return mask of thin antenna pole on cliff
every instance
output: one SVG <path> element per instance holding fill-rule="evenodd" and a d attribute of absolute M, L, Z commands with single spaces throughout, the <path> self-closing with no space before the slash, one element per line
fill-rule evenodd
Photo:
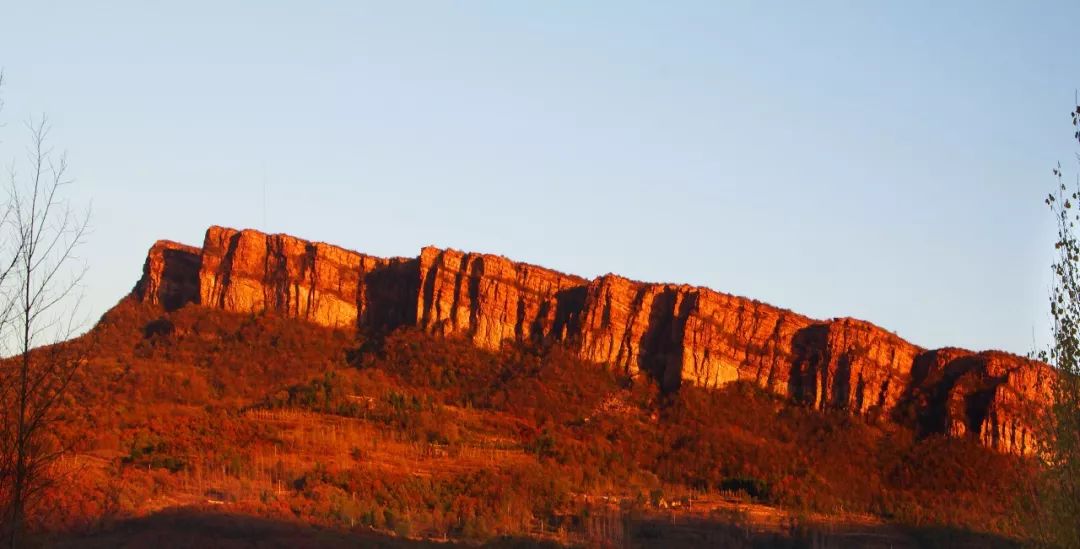
<path fill-rule="evenodd" d="M 262 169 L 262 229 L 268 232 L 269 228 L 267 225 L 267 186 L 266 167 L 265 162 L 263 162 Z"/>

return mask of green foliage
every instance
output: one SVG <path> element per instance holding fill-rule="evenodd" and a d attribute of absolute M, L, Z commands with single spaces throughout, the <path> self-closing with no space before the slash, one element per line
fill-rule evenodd
<path fill-rule="evenodd" d="M 130 445 L 129 453 L 123 460 L 125 464 L 155 468 L 163 468 L 173 472 L 181 471 L 185 466 L 185 461 L 182 457 L 174 455 L 171 451 L 170 444 L 165 440 L 141 430 L 135 436 Z"/>
<path fill-rule="evenodd" d="M 569 505 L 566 488 L 540 468 L 527 466 L 494 471 L 484 470 L 465 473 L 446 473 L 424 478 L 407 475 L 386 474 L 378 477 L 357 470 L 331 470 L 325 467 L 317 466 L 298 477 L 296 485 L 306 496 L 300 514 L 318 516 L 342 526 L 351 526 L 357 523 L 394 532 L 406 537 L 418 529 L 433 535 L 447 534 L 468 539 L 485 540 L 494 535 L 511 533 L 505 525 L 519 523 L 533 514 L 553 523 L 563 520 L 562 513 Z"/>

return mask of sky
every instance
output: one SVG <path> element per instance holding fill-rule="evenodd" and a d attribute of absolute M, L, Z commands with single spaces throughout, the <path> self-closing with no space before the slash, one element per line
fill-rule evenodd
<path fill-rule="evenodd" d="M 757 299 L 819 318 L 850 316 L 869 320 L 925 347 L 954 346 L 1025 353 L 1048 342 L 1048 294 L 1054 225 L 1042 198 L 1056 184 L 1050 171 L 1060 160 L 1070 178 L 1078 172 L 1070 118 L 1080 73 L 1073 39 L 1080 3 L 1072 2 L 467 2 L 24 2 L 0 0 L 0 63 L 6 74 L 0 160 L 7 166 L 24 158 L 27 117 L 48 113 L 55 147 L 66 150 L 75 184 L 67 189 L 73 205 L 92 205 L 91 234 L 79 253 L 86 263 L 84 312 L 95 319 L 133 288 L 150 244 L 162 237 L 198 245 L 210 224 L 282 232 L 383 256 L 410 256 L 428 244 L 497 254 L 585 276 L 614 272 L 639 280 L 691 283 Z"/>

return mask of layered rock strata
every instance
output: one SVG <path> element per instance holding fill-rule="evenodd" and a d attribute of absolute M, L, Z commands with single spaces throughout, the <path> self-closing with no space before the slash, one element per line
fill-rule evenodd
<path fill-rule="evenodd" d="M 496 256 L 425 247 L 416 258 L 381 258 L 284 235 L 210 227 L 201 249 L 161 240 L 152 247 L 133 296 L 171 310 L 190 303 L 236 312 L 272 312 L 330 327 L 384 331 L 412 325 L 433 334 L 466 338 L 482 348 L 496 349 L 506 341 L 539 344 L 562 343 L 589 361 L 610 365 L 632 375 L 648 375 L 670 392 L 687 383 L 713 388 L 741 379 L 818 409 L 837 409 L 873 419 L 892 419 L 913 425 L 922 435 L 941 434 L 969 438 L 1005 451 L 1028 454 L 1037 448 L 1033 429 L 1049 398 L 1053 370 L 1046 365 L 1002 352 L 975 353 L 957 349 L 925 350 L 871 323 L 848 318 L 820 321 L 753 300 L 688 285 L 642 283 L 611 274 L 591 280 Z"/>
<path fill-rule="evenodd" d="M 528 264 L 511 261 L 503 257 L 424 247 L 419 257 L 419 276 L 421 291 L 415 298 L 417 323 L 428 332 L 440 335 L 461 335 L 470 339 L 480 347 L 494 349 L 507 340 L 539 343 L 567 340 L 576 330 L 576 319 L 581 310 L 585 279 Z"/>
<path fill-rule="evenodd" d="M 268 235 L 255 231 L 241 231 L 211 226 L 205 237 L 197 283 L 199 304 L 235 312 L 256 312 L 271 311 L 330 327 L 373 326 L 395 326 L 410 323 L 414 318 L 409 304 L 416 298 L 416 260 L 399 258 L 387 259 L 365 255 L 327 244 L 310 242 L 286 235 Z"/>

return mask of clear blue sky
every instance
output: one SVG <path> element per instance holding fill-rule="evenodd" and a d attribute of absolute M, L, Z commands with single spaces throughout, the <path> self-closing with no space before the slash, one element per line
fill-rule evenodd
<path fill-rule="evenodd" d="M 870 320 L 924 346 L 954 345 L 1025 352 L 1045 337 L 1052 221 L 1040 199 L 1053 185 L 1050 170 L 1059 159 L 1075 174 L 1068 112 L 1080 79 L 1075 27 L 1080 8 L 1076 2 L 843 2 L 770 4 L 759 2 L 385 2 L 204 2 L 159 3 L 7 2 L 0 8 L 0 61 L 8 78 L 0 154 L 6 164 L 26 143 L 18 121 L 43 110 L 53 116 L 56 145 L 68 149 L 79 202 L 93 198 L 93 233 L 83 252 L 90 264 L 86 303 L 95 318 L 132 288 L 149 245 L 160 237 L 198 244 L 210 223 L 286 232 L 380 255 L 413 255 L 425 244 L 496 253 L 587 276 L 615 272 L 642 280 L 688 282 L 756 298 L 816 317 L 853 316 Z"/>

